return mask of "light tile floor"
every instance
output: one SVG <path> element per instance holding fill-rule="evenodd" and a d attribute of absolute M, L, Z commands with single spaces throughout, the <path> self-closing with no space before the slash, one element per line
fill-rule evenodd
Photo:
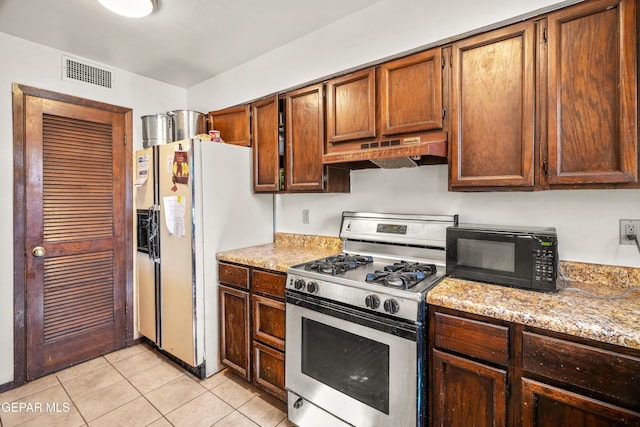
<path fill-rule="evenodd" d="M 286 405 L 226 370 L 220 372 L 204 380 L 198 379 L 143 343 L 89 361 L 30 382 L 22 386 L 0 394 L 0 427 L 27 426 L 58 426 L 65 427 L 88 426 L 128 427 L 143 426 L 161 427 L 166 426 L 204 427 L 209 426 L 221 427 L 292 426 L 286 417 Z"/>

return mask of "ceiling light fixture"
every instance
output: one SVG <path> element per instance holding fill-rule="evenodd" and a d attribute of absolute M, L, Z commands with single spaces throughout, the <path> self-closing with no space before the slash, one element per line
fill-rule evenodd
<path fill-rule="evenodd" d="M 111 11 L 124 16 L 134 18 L 144 17 L 152 13 L 156 6 L 156 0 L 98 0 L 102 5 Z"/>

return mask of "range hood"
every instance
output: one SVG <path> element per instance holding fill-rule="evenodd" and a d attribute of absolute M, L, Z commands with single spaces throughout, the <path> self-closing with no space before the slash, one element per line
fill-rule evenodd
<path fill-rule="evenodd" d="M 414 167 L 429 164 L 447 164 L 447 132 L 431 132 L 426 134 L 402 138 L 391 138 L 378 140 L 370 142 L 362 142 L 359 149 L 347 151 L 333 151 L 323 155 L 323 163 L 329 165 L 351 169 L 378 168 L 391 168 Z"/>

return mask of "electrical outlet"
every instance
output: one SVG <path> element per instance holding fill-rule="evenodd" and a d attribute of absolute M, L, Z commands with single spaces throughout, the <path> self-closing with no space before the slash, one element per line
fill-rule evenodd
<path fill-rule="evenodd" d="M 310 210 L 308 209 L 303 209 L 302 212 L 302 223 L 305 224 L 309 224 L 309 216 Z"/>
<path fill-rule="evenodd" d="M 626 237 L 631 234 L 635 234 L 639 240 L 638 232 L 640 232 L 640 220 L 620 219 L 620 245 L 632 245 L 636 242 L 632 239 Z"/>

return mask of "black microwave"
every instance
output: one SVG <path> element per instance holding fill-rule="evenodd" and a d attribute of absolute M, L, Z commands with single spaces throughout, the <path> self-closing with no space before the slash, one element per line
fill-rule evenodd
<path fill-rule="evenodd" d="M 555 228 L 529 227 L 510 227 L 467 224 L 461 224 L 446 228 L 446 275 L 453 277 L 537 291 L 556 291 L 559 261 L 557 236 Z"/>

